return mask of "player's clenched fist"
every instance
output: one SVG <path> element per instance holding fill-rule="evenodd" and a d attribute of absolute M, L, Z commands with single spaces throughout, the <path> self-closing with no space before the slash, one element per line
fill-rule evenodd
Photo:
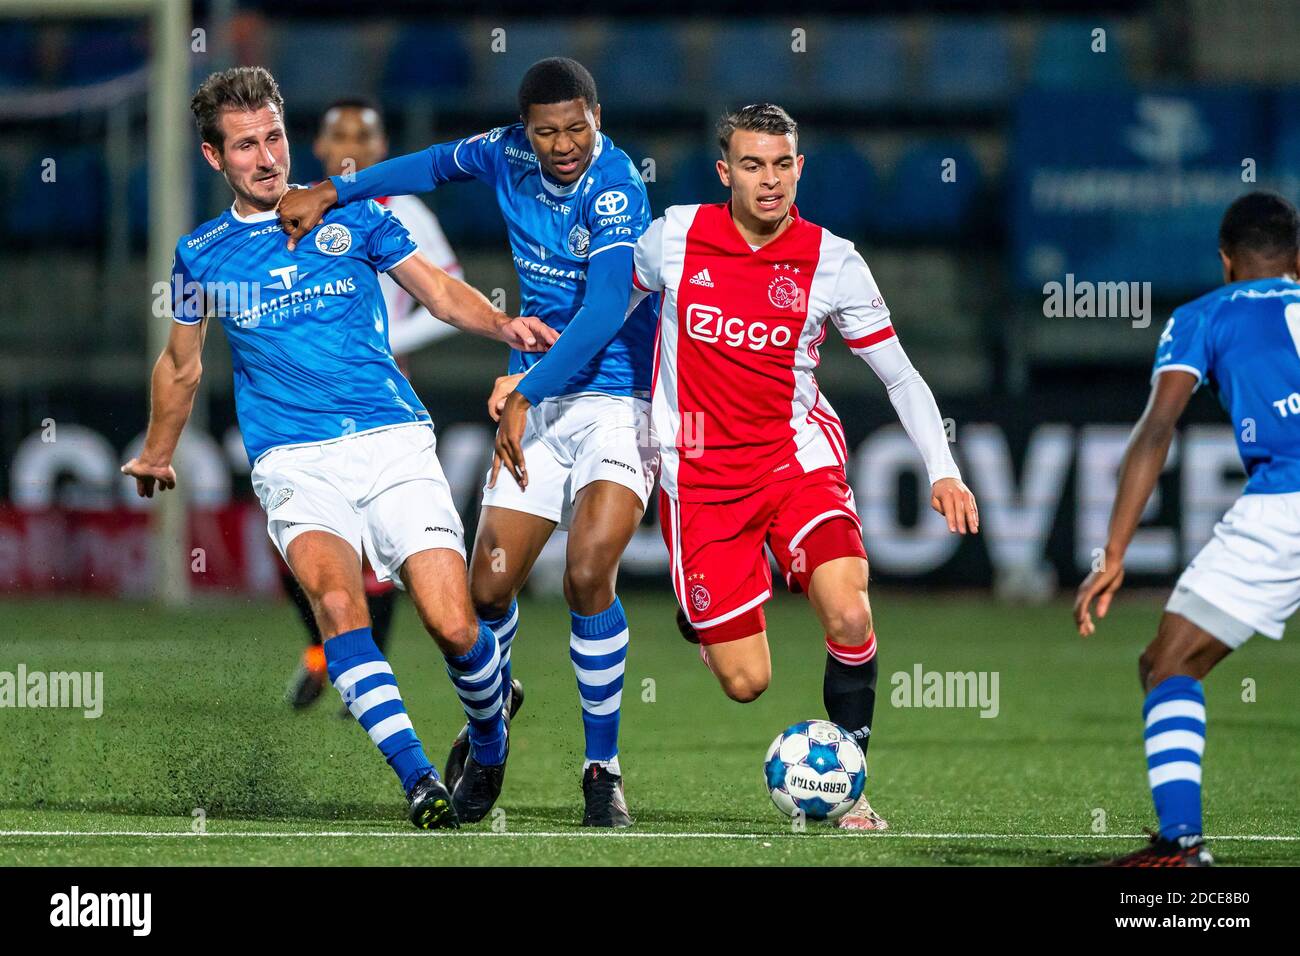
<path fill-rule="evenodd" d="M 931 507 L 945 517 L 951 533 L 979 533 L 979 515 L 974 495 L 962 481 L 956 478 L 945 478 L 935 482 L 932 488 Z"/>
<path fill-rule="evenodd" d="M 499 421 L 507 398 L 515 389 L 524 376 L 524 372 L 498 377 L 495 381 L 493 389 L 487 403 L 489 414 L 494 422 Z"/>
<path fill-rule="evenodd" d="M 281 229 L 289 236 L 288 250 L 294 250 L 298 241 L 318 225 L 326 212 L 338 202 L 337 192 L 331 180 L 327 179 L 309 189 L 289 189 L 281 197 L 277 206 Z"/>
<path fill-rule="evenodd" d="M 136 478 L 137 492 L 140 497 L 152 497 L 156 483 L 160 491 L 175 488 L 176 476 L 174 469 L 169 465 L 150 465 L 143 462 L 138 458 L 133 458 L 121 467 L 121 473 Z"/>

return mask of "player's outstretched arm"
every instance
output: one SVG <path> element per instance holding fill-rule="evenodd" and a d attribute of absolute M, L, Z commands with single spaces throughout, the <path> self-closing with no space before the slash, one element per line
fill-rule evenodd
<path fill-rule="evenodd" d="M 142 497 L 152 497 L 156 486 L 161 490 L 169 490 L 176 485 L 176 476 L 171 461 L 185 425 L 189 418 L 202 373 L 201 354 L 207 320 L 190 324 L 174 323 L 167 344 L 154 367 L 151 380 L 151 414 L 144 445 L 139 455 L 122 466 L 121 473 L 135 477 L 137 484 L 137 493 Z"/>
<path fill-rule="evenodd" d="M 1078 588 L 1074 605 L 1074 620 L 1081 636 L 1089 636 L 1096 630 L 1091 611 L 1094 599 L 1098 618 L 1105 616 L 1124 577 L 1123 560 L 1128 546 L 1140 522 L 1142 513 L 1165 465 L 1177 423 L 1198 383 L 1197 377 L 1189 371 L 1171 370 L 1157 375 L 1148 404 L 1132 433 L 1120 467 L 1117 492 L 1111 515 L 1101 568 L 1091 572 Z"/>
<path fill-rule="evenodd" d="M 331 207 L 384 196 L 408 195 L 428 192 L 449 181 L 466 181 L 476 178 L 489 178 L 494 170 L 494 141 L 482 134 L 468 139 L 434 145 L 420 151 L 392 158 L 346 176 L 330 177 L 308 189 L 290 189 L 282 196 L 277 208 L 282 229 L 289 237 L 288 250 L 294 250 L 298 241 L 315 227 Z"/>
<path fill-rule="evenodd" d="M 974 495 L 962 481 L 949 447 L 947 433 L 932 392 L 895 337 L 891 337 L 883 344 L 863 353 L 862 357 L 886 386 L 890 400 L 905 430 L 923 458 L 932 487 L 931 507 L 944 517 L 951 533 L 979 533 L 979 513 Z"/>
<path fill-rule="evenodd" d="M 541 320 L 533 317 L 512 318 L 494 307 L 486 297 L 466 283 L 449 275 L 418 253 L 404 260 L 388 272 L 412 297 L 432 313 L 459 329 L 503 341 L 515 349 L 526 352 L 544 352 L 558 339 L 558 334 Z"/>
<path fill-rule="evenodd" d="M 564 387 L 614 339 L 626 320 L 632 295 L 633 254 L 630 246 L 621 244 L 601 251 L 589 259 L 586 284 L 582 305 L 568 324 L 554 349 L 530 369 L 527 380 L 519 384 L 515 391 L 533 405 L 562 392 Z"/>
<path fill-rule="evenodd" d="M 290 189 L 282 196 L 277 208 L 282 230 L 289 235 L 288 250 L 294 250 L 298 241 L 317 226 L 327 211 L 334 206 L 389 195 L 405 195 L 431 191 L 438 183 L 429 149 L 384 161 L 347 177 L 330 177 L 307 189 Z"/>
<path fill-rule="evenodd" d="M 395 321 L 395 317 L 390 316 L 389 344 L 394 355 L 406 355 L 442 339 L 455 334 L 456 329 L 430 313 L 427 308 L 417 304 L 406 315 Z"/>

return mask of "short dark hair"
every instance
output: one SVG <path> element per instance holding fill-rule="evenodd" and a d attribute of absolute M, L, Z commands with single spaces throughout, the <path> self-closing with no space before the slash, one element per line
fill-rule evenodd
<path fill-rule="evenodd" d="M 793 137 L 797 149 L 798 133 L 798 125 L 786 110 L 776 104 L 768 103 L 757 103 L 748 105 L 724 114 L 717 124 L 718 143 L 724 158 L 726 158 L 732 136 L 737 130 L 744 130 Z"/>
<path fill-rule="evenodd" d="M 1248 254 L 1267 261 L 1286 259 L 1294 261 L 1300 246 L 1300 215 L 1293 204 L 1276 192 L 1261 190 L 1242 195 L 1232 202 L 1224 214 L 1219 231 L 1219 247 L 1229 256 Z"/>
<path fill-rule="evenodd" d="M 521 81 L 518 92 L 518 102 L 520 117 L 526 121 L 530 105 L 560 103 L 579 98 L 583 99 L 589 109 L 594 109 L 598 105 L 596 84 L 589 71 L 578 61 L 565 57 L 550 57 L 536 62 L 528 70 Z"/>
<path fill-rule="evenodd" d="M 386 125 L 382 109 L 376 100 L 365 96 L 353 96 L 334 100 L 325 107 L 320 116 L 320 128 L 323 129 L 326 117 L 333 111 L 337 109 L 355 109 L 359 111 L 372 110 L 376 114 L 381 132 L 385 130 Z"/>
<path fill-rule="evenodd" d="M 224 148 L 224 131 L 220 121 L 223 110 L 257 111 L 269 104 L 274 106 L 283 118 L 284 102 L 277 83 L 269 71 L 261 66 L 241 66 L 209 74 L 192 97 L 190 108 L 195 117 L 201 139 L 220 150 Z"/>

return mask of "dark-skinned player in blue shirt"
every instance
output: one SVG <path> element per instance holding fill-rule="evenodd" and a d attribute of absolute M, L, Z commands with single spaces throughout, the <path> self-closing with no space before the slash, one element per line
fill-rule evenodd
<path fill-rule="evenodd" d="M 619 560 L 642 518 L 657 473 L 658 453 L 647 422 L 657 298 L 649 297 L 630 309 L 633 245 L 652 220 L 644 184 L 633 162 L 600 129 L 601 115 L 594 80 L 582 65 L 568 58 L 549 58 L 532 65 L 518 88 L 519 122 L 380 163 L 351 177 L 334 177 L 309 190 L 290 193 L 280 203 L 281 223 L 293 243 L 310 231 L 331 208 L 377 196 L 422 193 L 460 181 L 479 180 L 492 185 L 507 227 L 525 314 L 537 316 L 562 335 L 553 348 L 566 354 L 534 376 L 535 356 L 512 352 L 509 374 L 499 380 L 488 405 L 493 416 L 526 421 L 521 448 L 530 472 L 498 476 L 499 456 L 487 481 L 471 566 L 471 593 L 478 613 L 496 633 L 509 676 L 509 648 L 520 626 L 516 597 L 542 549 L 557 526 L 569 529 L 563 592 L 571 610 L 570 656 L 577 680 L 586 742 L 582 776 L 585 826 L 631 826 L 618 755 L 618 732 L 629 623 L 615 590 Z M 601 329 L 583 315 L 617 316 L 619 333 L 597 353 L 590 345 Z M 453 786 L 467 749 L 464 732 L 449 755 L 446 777 Z M 577 375 L 562 381 L 554 374 L 574 365 L 564 358 L 594 353 Z M 511 679 L 513 715 L 522 701 L 522 685 Z"/>

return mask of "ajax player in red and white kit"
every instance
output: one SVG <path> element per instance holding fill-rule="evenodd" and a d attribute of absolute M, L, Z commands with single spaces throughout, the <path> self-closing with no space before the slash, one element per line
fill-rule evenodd
<path fill-rule="evenodd" d="M 653 424 L 661 454 L 661 526 L 670 555 L 672 583 L 681 608 L 679 624 L 733 701 L 752 702 L 767 688 L 772 673 L 762 606 L 773 592 L 765 545 L 772 550 L 791 589 L 807 594 L 824 630 L 828 652 L 823 691 L 828 718 L 848 730 L 865 750 L 870 736 L 877 676 L 876 639 L 867 592 L 868 568 L 859 520 L 844 470 L 848 450 L 841 424 L 813 377 L 829 322 L 884 383 L 903 425 L 923 456 L 932 488 L 931 503 L 955 534 L 979 530 L 975 498 L 961 480 L 932 394 L 899 345 L 887 308 L 867 266 L 852 244 L 801 218 L 793 204 L 802 166 L 795 121 L 779 106 L 759 103 L 726 115 L 719 125 L 719 177 L 732 193 L 728 204 L 674 206 L 635 243 L 633 283 L 641 293 L 663 292 L 652 396 Z M 519 434 L 508 434 L 505 417 L 495 446 L 502 463 L 518 478 L 523 476 Z M 864 795 L 838 825 L 854 829 L 886 829 Z"/>
<path fill-rule="evenodd" d="M 828 718 L 848 730 L 866 751 L 875 701 L 877 644 L 867 592 L 868 568 L 859 519 L 845 474 L 847 446 L 840 422 L 813 374 L 830 323 L 884 383 L 899 417 L 923 457 L 932 487 L 932 504 L 956 534 L 978 531 L 978 515 L 973 495 L 960 479 L 932 393 L 903 351 L 872 273 L 851 243 L 800 217 L 793 204 L 802 166 L 795 122 L 778 106 L 760 103 L 727 115 L 719 125 L 719 177 L 731 190 L 731 203 L 672 207 L 647 230 L 636 246 L 634 283 L 642 292 L 663 292 L 655 369 L 653 420 L 661 450 L 661 522 L 684 634 L 700 643 L 705 661 L 733 701 L 754 701 L 767 687 L 772 673 L 762 606 L 773 593 L 767 545 L 791 589 L 807 594 L 824 631 L 827 654 L 823 691 Z M 863 796 L 838 825 L 859 830 L 888 827 Z"/>

